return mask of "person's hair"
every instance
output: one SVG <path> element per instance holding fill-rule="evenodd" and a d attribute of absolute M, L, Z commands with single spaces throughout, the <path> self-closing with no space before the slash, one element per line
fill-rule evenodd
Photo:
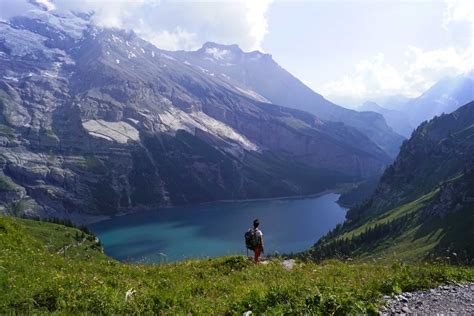
<path fill-rule="evenodd" d="M 253 222 L 253 224 L 254 228 L 258 228 L 259 224 L 260 224 L 259 219 L 255 219 Z"/>

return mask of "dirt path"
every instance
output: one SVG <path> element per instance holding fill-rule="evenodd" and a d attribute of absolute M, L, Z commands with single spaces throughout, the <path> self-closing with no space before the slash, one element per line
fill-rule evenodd
<path fill-rule="evenodd" d="M 78 247 L 82 245 L 86 240 L 86 238 L 83 238 L 80 242 L 73 244 L 69 244 L 62 248 L 58 251 L 57 250 L 57 254 L 64 254 L 64 252 L 68 250 L 70 248 L 74 247 Z"/>

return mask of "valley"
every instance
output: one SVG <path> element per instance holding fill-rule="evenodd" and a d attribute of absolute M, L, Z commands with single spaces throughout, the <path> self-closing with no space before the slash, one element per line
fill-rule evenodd
<path fill-rule="evenodd" d="M 471 3 L 463 1 L 438 2 L 264 1 L 132 1 L 0 0 L 0 314 L 31 314 L 274 315 L 393 315 L 426 312 L 443 314 L 472 312 L 474 303 L 474 86 Z"/>

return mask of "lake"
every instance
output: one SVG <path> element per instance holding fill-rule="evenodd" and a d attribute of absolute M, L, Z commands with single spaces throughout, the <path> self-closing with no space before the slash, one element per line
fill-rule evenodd
<path fill-rule="evenodd" d="M 331 193 L 320 196 L 262 200 L 238 201 L 229 202 L 225 201 L 188 206 L 167 208 L 115 217 L 111 219 L 90 225 L 89 228 L 99 236 L 107 255 L 122 261 L 156 263 L 175 261 L 190 258 L 212 257 L 233 254 L 245 254 L 244 234 L 250 227 L 254 218 L 259 218 L 261 223 L 260 227 L 264 235 L 266 254 L 298 252 L 306 249 L 313 245 L 319 238 L 344 220 L 347 209 L 337 204 L 338 194 Z"/>

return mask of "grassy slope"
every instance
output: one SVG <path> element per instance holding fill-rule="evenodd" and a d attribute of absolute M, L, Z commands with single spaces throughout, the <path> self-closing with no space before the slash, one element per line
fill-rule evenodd
<path fill-rule="evenodd" d="M 336 240 L 349 239 L 356 237 L 370 229 L 402 218 L 407 215 L 413 216 L 400 232 L 394 233 L 374 241 L 365 243 L 352 252 L 351 257 L 364 261 L 393 262 L 398 259 L 407 262 L 414 262 L 426 259 L 448 259 L 452 261 L 459 259 L 471 258 L 474 251 L 474 229 L 474 214 L 471 209 L 472 204 L 466 205 L 464 209 L 449 214 L 442 218 L 438 217 L 430 218 L 423 217 L 423 208 L 431 202 L 440 190 L 436 189 L 411 202 L 399 206 L 380 215 L 376 215 L 359 226 L 352 227 L 342 232 L 334 238 L 324 242 L 325 246 Z M 309 251 L 318 252 L 317 248 Z M 456 181 L 459 177 L 452 180 Z"/>
<path fill-rule="evenodd" d="M 367 229 L 374 226 L 378 224 L 383 224 L 392 221 L 410 213 L 419 211 L 425 204 L 431 200 L 438 190 L 436 190 L 427 194 L 412 202 L 407 203 L 393 209 L 374 218 L 369 220 L 362 225 L 341 235 L 337 238 L 350 238 L 356 236 L 360 234 Z"/>
<path fill-rule="evenodd" d="M 76 229 L 48 223 L 43 223 L 8 217 L 0 217 L 0 310 L 0 314 L 13 311 L 26 312 L 44 312 L 59 311 L 65 313 L 79 312 L 106 313 L 135 313 L 152 312 L 166 314 L 240 314 L 244 311 L 275 313 L 302 313 L 329 314 L 362 313 L 374 311 L 382 294 L 430 287 L 449 281 L 474 280 L 474 268 L 424 264 L 406 265 L 398 262 L 391 265 L 329 261 L 319 265 L 312 263 L 300 263 L 291 271 L 285 270 L 277 259 L 266 265 L 256 266 L 242 257 L 225 257 L 214 259 L 189 261 L 159 266 L 123 264 L 107 257 L 100 252 L 93 238 L 88 238 L 79 246 L 71 247 L 63 254 L 57 252 L 66 244 L 76 245 L 84 239 Z M 130 300 L 125 301 L 125 293 L 130 289 L 137 290 Z"/>

